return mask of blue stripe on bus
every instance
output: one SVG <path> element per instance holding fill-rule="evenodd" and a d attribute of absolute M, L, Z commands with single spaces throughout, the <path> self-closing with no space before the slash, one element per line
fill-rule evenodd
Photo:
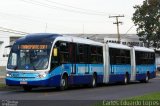
<path fill-rule="evenodd" d="M 56 86 L 54 87 L 60 86 L 60 82 L 62 74 L 65 72 L 68 74 L 68 78 L 69 84 L 88 84 L 92 82 L 92 78 L 93 72 L 96 72 L 97 74 L 97 83 L 103 83 L 103 65 L 101 64 L 76 64 L 76 74 L 71 74 L 72 66 L 71 64 L 64 64 L 60 66 L 59 66 L 49 73 L 47 75 L 45 78 L 38 78 L 38 73 L 29 73 L 25 72 L 25 74 L 22 72 L 12 72 L 12 75 L 15 77 L 10 77 L 6 78 L 6 84 L 9 85 L 20 85 L 20 81 L 27 81 L 29 85 L 36 86 Z M 113 73 L 110 69 L 109 82 L 113 82 L 124 81 L 126 71 L 127 73 L 128 71 L 130 77 L 131 66 L 129 65 L 112 65 L 112 69 L 114 68 Z M 145 79 L 146 75 L 146 71 L 143 71 L 149 69 L 150 74 L 150 78 L 154 78 L 155 76 L 155 66 L 153 65 L 149 65 L 147 66 L 138 66 L 137 69 L 138 69 L 140 73 L 136 75 L 136 80 L 140 80 Z M 87 69 L 87 72 L 89 73 L 84 73 L 86 72 L 82 69 Z"/>
<path fill-rule="evenodd" d="M 146 73 L 148 70 L 151 74 L 151 72 L 155 71 L 156 68 L 155 65 L 137 65 L 136 67 L 136 71 L 140 74 Z"/>
<path fill-rule="evenodd" d="M 131 65 L 110 65 L 110 74 L 118 74 L 116 75 L 122 74 L 126 74 L 127 71 L 129 75 L 130 73 L 131 75 Z"/>
<path fill-rule="evenodd" d="M 103 69 L 104 71 L 103 64 L 76 64 L 76 71 L 75 69 L 76 73 L 76 74 L 73 75 L 93 75 L 93 72 L 95 72 L 99 75 L 103 75 Z M 59 66 L 52 71 L 50 72 L 49 77 L 51 77 L 55 75 L 63 74 L 65 71 L 68 75 L 72 74 L 72 69 L 73 71 L 72 66 L 72 64 L 61 64 L 63 65 Z"/>
<path fill-rule="evenodd" d="M 25 80 L 26 83 L 27 81 L 27 85 L 34 86 L 48 86 L 59 87 L 60 85 L 61 75 L 56 75 L 58 76 L 54 76 L 48 79 L 38 80 Z M 92 75 L 87 75 L 85 76 L 69 76 L 68 79 L 68 83 L 72 85 L 83 84 L 90 84 L 92 81 Z M 24 80 L 20 79 L 13 80 L 15 79 L 11 78 L 6 78 L 6 84 L 9 85 L 16 86 L 17 84 L 17 86 L 21 85 L 20 82 L 24 82 Z M 102 75 L 98 75 L 97 78 L 97 83 L 102 83 L 103 81 L 103 77 Z"/>

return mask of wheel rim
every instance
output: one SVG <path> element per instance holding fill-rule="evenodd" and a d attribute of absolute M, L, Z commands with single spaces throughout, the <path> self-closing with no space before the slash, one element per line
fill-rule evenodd
<path fill-rule="evenodd" d="M 61 86 L 64 87 L 65 87 L 65 79 L 62 79 L 61 82 Z"/>
<path fill-rule="evenodd" d="M 125 84 L 127 84 L 127 77 L 125 77 Z"/>
<path fill-rule="evenodd" d="M 147 82 L 149 79 L 147 74 L 146 79 Z"/>
<path fill-rule="evenodd" d="M 95 78 L 93 78 L 93 80 L 92 85 L 95 86 Z"/>

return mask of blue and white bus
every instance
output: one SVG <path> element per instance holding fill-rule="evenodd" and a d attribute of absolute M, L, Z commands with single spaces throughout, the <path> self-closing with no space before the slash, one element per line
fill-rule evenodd
<path fill-rule="evenodd" d="M 77 37 L 61 35 L 57 34 L 42 33 L 38 34 L 31 34 L 17 40 L 13 45 L 10 53 L 6 70 L 7 70 L 6 79 L 6 84 L 10 86 L 22 86 L 25 91 L 29 91 L 35 87 L 56 87 L 62 90 L 66 89 L 72 85 L 80 85 L 84 84 L 95 88 L 97 84 L 101 83 L 105 83 L 122 82 L 125 84 L 129 83 L 131 81 L 135 81 L 137 80 L 143 82 L 148 82 L 150 79 L 155 77 L 155 57 L 154 50 L 142 47 L 130 47 L 120 44 L 105 44 L 87 39 Z"/>

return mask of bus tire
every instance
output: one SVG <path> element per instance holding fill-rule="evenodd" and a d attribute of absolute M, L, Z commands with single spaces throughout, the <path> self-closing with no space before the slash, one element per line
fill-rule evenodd
<path fill-rule="evenodd" d="M 97 86 L 97 78 L 96 74 L 93 74 L 92 78 L 91 87 L 94 88 Z"/>
<path fill-rule="evenodd" d="M 32 87 L 30 86 L 23 86 L 24 91 L 27 91 L 28 92 L 32 90 Z"/>
<path fill-rule="evenodd" d="M 62 79 L 61 77 L 60 87 L 61 92 L 62 91 L 68 88 L 68 77 L 66 75 L 63 75 Z"/>
<path fill-rule="evenodd" d="M 126 74 L 124 79 L 124 83 L 123 81 L 124 85 L 127 85 L 129 82 L 129 76 L 130 75 Z"/>

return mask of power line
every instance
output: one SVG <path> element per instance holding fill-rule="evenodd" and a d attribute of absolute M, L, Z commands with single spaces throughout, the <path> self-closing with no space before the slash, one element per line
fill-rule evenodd
<path fill-rule="evenodd" d="M 60 3 L 53 1 L 47 0 L 43 0 L 54 4 L 56 4 L 62 6 L 63 6 L 75 9 L 86 11 L 97 13 L 106 14 L 105 12 L 101 12 L 96 10 L 86 9 L 73 6 L 61 3 Z"/>
<path fill-rule="evenodd" d="M 0 12 L 0 15 L 3 16 L 8 16 L 8 18 L 14 17 L 11 19 L 15 18 L 16 19 L 22 19 L 27 21 L 27 23 L 30 22 L 28 23 L 37 22 L 39 23 L 40 22 L 44 24 L 47 23 L 45 22 L 50 23 L 52 22 L 47 22 L 49 20 L 51 20 L 51 19 L 46 19 L 48 20 L 46 21 L 44 20 L 39 18 L 42 18 L 40 17 L 26 16 L 18 14 L 12 14 Z M 56 21 L 60 21 L 63 22 L 61 21 L 70 22 L 68 21 L 79 23 L 84 23 L 82 22 L 87 23 L 102 23 L 106 22 L 110 23 L 113 21 L 98 20 L 100 21 L 92 20 L 70 20 L 66 19 L 68 20 L 57 19 L 59 20 L 55 19 Z M 52 21 L 54 20 L 52 18 L 52 20 Z"/>
<path fill-rule="evenodd" d="M 0 29 L 9 30 L 9 31 L 18 32 L 24 34 L 29 34 L 26 32 L 20 31 L 12 29 L 1 27 L 0 28 Z"/>
<path fill-rule="evenodd" d="M 35 5 L 46 7 L 52 9 L 57 9 L 69 12 L 77 13 L 81 14 L 92 15 L 105 16 L 106 14 L 102 13 L 104 14 L 100 13 L 95 13 L 84 11 L 77 10 L 69 9 L 57 6 L 55 6 L 44 3 L 33 0 L 28 1 L 24 0 L 21 0 L 21 1 Z"/>
<path fill-rule="evenodd" d="M 129 34 L 127 33 L 136 25 L 132 25 L 127 31 L 125 34 Z"/>
<path fill-rule="evenodd" d="M 29 34 L 27 32 L 19 31 L 15 30 L 2 27 L 0 27 L 0 31 L 5 32 L 16 34 L 20 34 L 22 35 Z"/>
<path fill-rule="evenodd" d="M 120 44 L 120 37 L 119 28 L 119 24 L 121 24 L 123 23 L 119 21 L 118 18 L 123 17 L 125 16 L 123 15 L 118 15 L 114 16 L 109 16 L 109 18 L 116 18 L 116 22 L 112 23 L 117 25 L 117 29 L 118 41 Z"/>

